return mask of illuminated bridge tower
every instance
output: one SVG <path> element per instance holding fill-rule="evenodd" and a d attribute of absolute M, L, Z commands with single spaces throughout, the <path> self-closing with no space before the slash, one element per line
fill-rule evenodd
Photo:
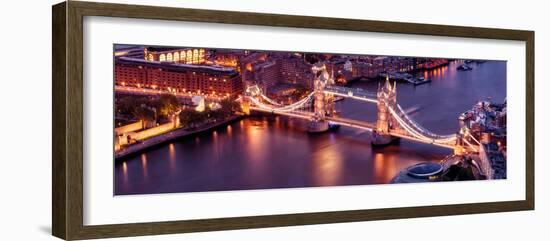
<path fill-rule="evenodd" d="M 327 102 L 327 97 L 324 91 L 325 86 L 330 83 L 330 78 L 324 64 L 315 64 L 312 68 L 312 72 L 315 73 L 314 86 L 314 104 L 313 102 L 314 115 L 309 125 L 308 131 L 314 133 L 323 132 L 328 130 L 329 126 L 328 122 L 325 118 L 327 110 L 330 106 Z"/>
<path fill-rule="evenodd" d="M 241 100 L 241 106 L 240 104 L 241 110 L 245 115 L 250 115 L 250 100 L 249 102 L 248 98 L 243 98 L 242 102 Z"/>
<path fill-rule="evenodd" d="M 379 86 L 377 94 L 377 114 L 376 129 L 372 133 L 372 145 L 386 145 L 392 142 L 395 138 L 390 135 L 390 130 L 397 127 L 397 123 L 393 117 L 390 111 L 390 107 L 394 110 L 396 110 L 397 103 L 396 96 L 396 81 L 392 87 L 387 77 L 384 86 Z"/>
<path fill-rule="evenodd" d="M 457 137 L 455 145 L 454 150 L 453 149 L 455 155 L 462 155 L 467 154 L 464 141 L 465 135 L 467 135 L 468 131 L 469 131 L 467 127 L 463 125 L 461 127 L 458 133 L 457 132 Z M 462 123 L 462 121 L 461 120 L 461 125 Z"/>
<path fill-rule="evenodd" d="M 336 112 L 335 109 L 335 100 L 334 95 L 329 93 L 325 93 L 324 99 L 325 103 L 325 114 L 329 116 L 334 117 Z M 334 73 L 333 69 L 329 78 L 325 68 L 324 74 L 326 79 L 327 77 L 326 85 L 333 85 L 335 84 L 334 77 Z"/>
<path fill-rule="evenodd" d="M 260 88 L 256 85 L 251 85 L 253 86 L 248 86 L 245 90 L 244 95 L 241 101 L 241 111 L 246 115 L 250 115 L 250 106 L 251 104 L 249 98 L 257 98 L 261 93 L 261 92 Z"/>

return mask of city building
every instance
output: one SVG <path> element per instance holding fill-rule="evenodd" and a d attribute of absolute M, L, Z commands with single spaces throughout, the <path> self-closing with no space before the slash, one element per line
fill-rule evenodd
<path fill-rule="evenodd" d="M 403 170 L 396 175 L 391 181 L 391 183 L 409 183 L 430 182 L 434 182 L 441 181 L 441 177 L 445 170 L 442 165 L 436 162 L 422 162 L 409 167 Z"/>
<path fill-rule="evenodd" d="M 244 57 L 241 59 L 243 82 L 251 84 L 257 84 L 261 86 L 264 92 L 271 92 L 268 90 L 279 85 L 284 85 L 289 84 L 296 85 L 300 85 L 310 89 L 313 88 L 313 82 L 314 76 L 311 70 L 312 65 L 305 61 L 303 57 L 299 54 L 294 53 L 276 52 L 268 54 L 260 52 L 256 52 Z"/>
<path fill-rule="evenodd" d="M 415 70 L 415 58 L 401 57 L 375 56 L 350 56 L 343 55 L 339 56 L 334 56 L 325 62 L 328 72 L 334 72 L 335 78 L 337 84 L 345 84 L 351 80 L 363 78 L 378 78 L 381 73 L 408 72 Z"/>
<path fill-rule="evenodd" d="M 282 77 L 280 69 L 280 61 L 268 61 L 254 65 L 254 71 L 252 72 L 254 75 L 254 79 L 260 81 L 265 92 L 269 89 L 273 87 L 281 81 Z"/>
<path fill-rule="evenodd" d="M 268 55 L 264 52 L 252 52 L 254 53 L 247 52 L 240 60 L 241 74 L 243 82 L 246 83 L 250 84 L 256 81 L 256 78 L 254 69 L 254 65 L 258 63 L 262 63 L 266 61 Z"/>
<path fill-rule="evenodd" d="M 148 47 L 144 49 L 144 59 L 149 61 L 168 62 L 180 63 L 189 64 L 205 64 L 207 57 L 207 53 L 205 49 L 199 48 L 166 48 Z"/>
<path fill-rule="evenodd" d="M 241 72 L 241 68 L 240 61 L 246 53 L 245 52 L 247 51 L 239 50 L 211 50 L 210 59 L 206 62 L 209 64 L 227 67 L 231 67 L 235 68 L 238 72 Z"/>
<path fill-rule="evenodd" d="M 300 56 L 293 55 L 285 58 L 278 58 L 277 61 L 280 62 L 281 80 L 282 82 L 292 84 L 300 84 L 304 86 L 309 88 L 313 88 L 313 84 L 314 76 L 311 70 L 312 65 L 308 63 Z"/>
<path fill-rule="evenodd" d="M 462 114 L 460 118 L 462 125 L 468 129 L 472 137 L 479 140 L 479 151 L 480 165 L 485 174 L 487 179 L 502 179 L 506 178 L 506 149 L 507 144 L 506 123 L 506 117 L 507 113 L 506 100 L 503 104 L 494 103 L 487 101 L 480 101 L 470 110 Z"/>
<path fill-rule="evenodd" d="M 237 95 L 243 92 L 243 87 L 240 75 L 234 68 L 198 65 L 192 65 L 177 63 L 170 63 L 132 58 L 124 57 L 119 57 L 115 59 L 115 84 L 119 86 L 129 86 L 133 87 L 163 90 L 171 92 L 187 92 L 191 94 L 209 94 L 225 96 L 232 95 Z"/>

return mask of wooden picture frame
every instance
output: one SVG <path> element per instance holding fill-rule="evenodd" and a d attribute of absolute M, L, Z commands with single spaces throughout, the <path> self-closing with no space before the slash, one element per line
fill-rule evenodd
<path fill-rule="evenodd" d="M 393 22 L 267 14 L 190 9 L 101 3 L 68 1 L 52 6 L 52 61 L 53 103 L 52 124 L 53 133 L 52 142 L 52 232 L 54 236 L 68 240 L 195 232 L 222 230 L 333 223 L 406 218 L 481 213 L 528 210 L 534 210 L 534 38 L 534 31 L 451 26 Z M 325 29 L 458 37 L 524 41 L 526 45 L 525 53 L 526 67 L 526 150 L 525 163 L 526 167 L 525 200 L 466 204 L 357 210 L 243 217 L 125 224 L 87 226 L 83 224 L 83 68 L 83 16 L 99 16 L 218 23 Z"/>

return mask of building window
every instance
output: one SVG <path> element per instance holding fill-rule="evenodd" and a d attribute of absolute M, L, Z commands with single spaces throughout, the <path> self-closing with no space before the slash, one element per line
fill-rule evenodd
<path fill-rule="evenodd" d="M 180 54 L 180 60 L 183 62 L 185 62 L 186 56 L 185 51 L 181 51 Z"/>
<path fill-rule="evenodd" d="M 173 60 L 172 55 L 172 53 L 168 53 L 166 56 L 166 60 L 168 61 L 172 61 Z"/>
<path fill-rule="evenodd" d="M 198 63 L 199 54 L 197 49 L 194 49 L 193 52 L 193 63 Z"/>
<path fill-rule="evenodd" d="M 192 50 L 187 50 L 186 59 L 186 63 L 190 63 L 192 62 L 193 54 Z"/>
<path fill-rule="evenodd" d="M 199 52 L 199 60 L 201 63 L 204 62 L 205 49 L 204 51 L 204 49 L 200 49 Z"/>
<path fill-rule="evenodd" d="M 179 52 L 175 52 L 173 55 L 173 58 L 174 62 L 178 62 L 180 58 L 179 57 Z"/>
<path fill-rule="evenodd" d="M 166 61 L 166 57 L 165 54 L 161 54 L 159 57 L 159 61 L 162 61 L 160 62 L 165 61 Z"/>

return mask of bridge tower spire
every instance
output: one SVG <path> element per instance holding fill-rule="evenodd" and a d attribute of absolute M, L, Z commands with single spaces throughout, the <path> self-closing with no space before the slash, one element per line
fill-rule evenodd
<path fill-rule="evenodd" d="M 389 108 L 395 110 L 397 105 L 396 92 L 396 83 L 394 82 L 393 88 L 387 76 L 384 84 L 378 88 L 377 97 L 377 114 L 376 129 L 372 132 L 373 138 L 371 143 L 374 145 L 385 145 L 390 143 L 395 138 L 390 135 L 391 129 L 397 126 L 397 124 L 392 115 Z"/>

